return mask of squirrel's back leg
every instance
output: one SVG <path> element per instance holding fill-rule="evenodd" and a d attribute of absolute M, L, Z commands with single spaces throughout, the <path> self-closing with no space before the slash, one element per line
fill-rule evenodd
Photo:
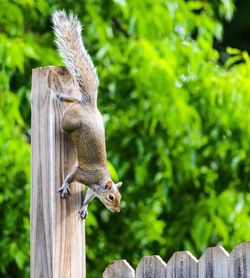
<path fill-rule="evenodd" d="M 82 124 L 83 109 L 81 104 L 73 104 L 64 112 L 62 120 L 62 128 L 65 132 L 69 133 L 75 130 L 80 128 Z"/>

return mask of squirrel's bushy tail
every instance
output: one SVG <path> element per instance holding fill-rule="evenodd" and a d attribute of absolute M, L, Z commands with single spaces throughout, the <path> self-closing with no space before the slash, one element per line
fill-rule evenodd
<path fill-rule="evenodd" d="M 56 44 L 61 57 L 62 57 L 67 68 L 71 74 L 75 79 L 79 85 L 82 94 L 88 98 L 91 102 L 96 100 L 97 91 L 98 85 L 98 79 L 96 71 L 92 61 L 85 48 L 81 36 L 81 32 L 82 28 L 81 24 L 76 16 L 71 12 L 68 16 L 64 10 L 54 12 L 52 16 L 52 20 L 54 32 L 56 36 Z"/>

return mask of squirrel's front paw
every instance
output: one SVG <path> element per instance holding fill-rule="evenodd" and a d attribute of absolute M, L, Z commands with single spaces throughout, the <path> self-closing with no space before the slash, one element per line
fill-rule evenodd
<path fill-rule="evenodd" d="M 58 191 L 61 193 L 61 197 L 64 198 L 66 198 L 70 193 L 70 189 L 68 183 L 64 183 L 59 189 Z"/>
<path fill-rule="evenodd" d="M 82 206 L 79 211 L 80 216 L 82 219 L 86 219 L 88 214 L 87 207 L 88 206 Z"/>

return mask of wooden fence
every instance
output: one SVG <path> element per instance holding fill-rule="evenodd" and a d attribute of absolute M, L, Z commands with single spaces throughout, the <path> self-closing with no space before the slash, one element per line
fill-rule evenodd
<path fill-rule="evenodd" d="M 189 251 L 175 252 L 167 263 L 164 262 L 161 257 L 157 255 L 153 256 L 147 256 L 143 257 L 135 271 L 126 260 L 119 260 L 115 261 L 107 267 L 103 274 L 103 278 L 250 278 L 250 242 L 244 242 L 235 247 L 230 254 L 222 247 L 214 247 L 208 248 L 198 261 Z"/>

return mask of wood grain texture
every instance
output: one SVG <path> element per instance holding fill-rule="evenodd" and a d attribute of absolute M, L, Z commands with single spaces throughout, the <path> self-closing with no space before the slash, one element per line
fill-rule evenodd
<path fill-rule="evenodd" d="M 223 247 L 220 246 L 216 247 L 208 248 L 206 251 L 201 257 L 199 261 L 199 278 L 228 278 L 228 265 L 229 255 Z"/>
<path fill-rule="evenodd" d="M 141 260 L 139 264 L 136 269 L 136 278 L 166 278 L 166 274 L 167 264 L 162 260 L 160 256 L 156 255 L 152 256 L 144 256 Z"/>
<path fill-rule="evenodd" d="M 67 88 L 71 88 L 71 94 L 77 96 L 79 92 L 67 70 L 61 67 L 48 67 L 34 69 L 32 75 L 32 133 L 31 137 L 32 151 L 32 178 L 31 201 L 31 278 L 59 278 L 63 277 L 72 278 L 85 277 L 85 238 L 84 221 L 81 220 L 78 213 L 82 200 L 83 185 L 77 184 L 71 185 L 71 194 L 68 199 L 61 199 L 58 189 L 61 185 L 65 176 L 76 163 L 76 153 L 73 145 L 69 140 L 68 136 L 61 131 L 61 120 L 63 111 L 70 104 L 64 104 L 56 99 L 56 93 L 70 93 Z M 66 88 L 67 92 L 63 91 Z"/>
<path fill-rule="evenodd" d="M 243 242 L 236 246 L 231 253 L 229 259 L 229 277 L 232 278 L 250 278 L 250 242 Z"/>
<path fill-rule="evenodd" d="M 188 251 L 183 251 L 181 252 L 175 252 L 168 262 L 167 265 L 167 278 L 197 278 L 198 276 L 198 260 Z"/>
<path fill-rule="evenodd" d="M 103 278 L 135 278 L 135 272 L 134 270 L 129 264 L 126 260 L 116 260 L 108 266 L 105 270 L 103 274 Z"/>

